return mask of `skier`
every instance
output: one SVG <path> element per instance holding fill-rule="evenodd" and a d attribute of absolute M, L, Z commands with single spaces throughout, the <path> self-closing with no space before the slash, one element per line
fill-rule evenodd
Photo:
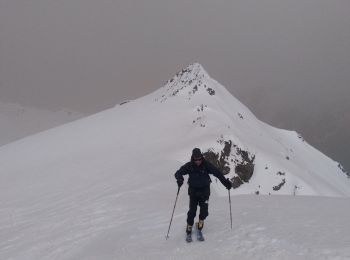
<path fill-rule="evenodd" d="M 220 181 L 228 190 L 232 188 L 232 184 L 230 180 L 225 178 L 221 172 L 212 164 L 204 159 L 203 155 L 199 148 L 194 148 L 192 152 L 191 161 L 182 166 L 175 174 L 175 177 L 179 188 L 181 187 L 184 181 L 183 175 L 189 175 L 188 180 L 188 193 L 190 202 L 189 205 L 189 210 L 187 214 L 187 218 L 186 235 L 187 233 L 186 241 L 191 243 L 192 239 L 192 227 L 194 223 L 194 218 L 196 217 L 197 205 L 200 207 L 199 220 L 196 224 L 197 232 L 197 238 L 203 241 L 204 239 L 201 231 L 204 225 L 204 221 L 208 215 L 208 202 L 210 194 L 210 186 L 211 180 L 209 174 L 213 175 L 220 180 Z"/>

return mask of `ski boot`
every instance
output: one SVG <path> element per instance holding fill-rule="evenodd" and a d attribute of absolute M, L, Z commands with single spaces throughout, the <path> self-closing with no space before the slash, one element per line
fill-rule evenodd
<path fill-rule="evenodd" d="M 186 231 L 186 242 L 192 242 L 192 226 L 191 226 L 187 224 Z"/>
<path fill-rule="evenodd" d="M 204 225 L 204 221 L 202 220 L 198 220 L 200 221 L 196 223 L 197 239 L 199 241 L 203 241 L 205 240 L 203 234 L 202 235 L 202 230 Z"/>

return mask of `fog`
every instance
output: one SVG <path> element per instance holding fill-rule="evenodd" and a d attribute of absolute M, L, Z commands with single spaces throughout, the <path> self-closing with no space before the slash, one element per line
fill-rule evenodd
<path fill-rule="evenodd" d="M 125 100 L 138 98 L 159 88 L 179 70 L 194 62 L 200 62 L 211 76 L 227 87 L 229 91 L 244 103 L 262 120 L 279 127 L 298 131 L 312 144 L 350 169 L 349 129 L 350 111 L 350 2 L 346 0 L 306 0 L 302 1 L 266 0 L 211 1 L 207 0 L 153 0 L 147 1 L 119 0 L 0 0 L 0 101 L 15 102 L 25 105 L 55 109 L 64 107 L 86 113 L 94 113 L 112 106 Z"/>

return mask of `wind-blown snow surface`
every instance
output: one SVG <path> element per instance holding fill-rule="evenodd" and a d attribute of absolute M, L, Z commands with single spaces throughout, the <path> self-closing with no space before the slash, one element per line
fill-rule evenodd
<path fill-rule="evenodd" d="M 333 161 L 311 147 L 293 132 L 275 129 L 259 121 L 238 101 L 228 93 L 226 89 L 210 78 L 198 64 L 194 64 L 168 82 L 166 86 L 147 96 L 100 113 L 30 137 L 0 148 L 0 259 L 211 259 L 215 257 L 219 259 L 350 259 L 349 197 L 350 193 L 349 180 Z M 191 150 L 195 146 L 216 151 L 222 149 L 221 139 L 228 140 L 255 155 L 255 171 L 251 180 L 232 192 L 236 194 L 254 194 L 259 187 L 260 194 L 299 194 L 339 196 L 344 198 L 289 196 L 232 196 L 233 231 L 230 226 L 227 192 L 220 184 L 213 181 L 209 216 L 205 224 L 206 242 L 187 244 L 183 241 L 188 199 L 185 185 L 181 190 L 170 234 L 170 239 L 165 240 L 177 189 L 173 174 L 189 158 Z M 271 188 L 281 180 L 276 171 L 283 171 L 286 183 L 278 192 Z M 237 159 L 235 154 L 230 154 L 231 159 Z M 300 187 L 296 193 L 293 186 Z"/>

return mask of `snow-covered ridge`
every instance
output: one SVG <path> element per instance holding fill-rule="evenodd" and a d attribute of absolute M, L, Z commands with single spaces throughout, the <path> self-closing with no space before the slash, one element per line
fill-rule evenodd
<path fill-rule="evenodd" d="M 297 195 L 350 196 L 350 180 L 340 165 L 309 145 L 295 132 L 274 128 L 260 121 L 241 103 L 234 97 L 219 83 L 210 77 L 200 64 L 195 63 L 176 74 L 165 86 L 142 98 L 115 107 L 111 109 L 36 136 L 32 139 L 27 139 L 8 149 L 14 151 L 12 156 L 32 158 L 33 154 L 28 155 L 32 145 L 39 146 L 41 151 L 52 151 L 52 155 L 46 153 L 44 157 L 57 162 L 62 158 L 70 158 L 69 162 L 101 157 L 95 152 L 112 151 L 124 160 L 119 161 L 107 153 L 103 160 L 118 167 L 129 167 L 128 155 L 137 151 L 137 155 L 154 160 L 188 161 L 188 152 L 194 147 L 199 147 L 232 181 L 235 187 L 233 194 L 266 194 Z M 213 182 L 214 189 L 220 194 L 225 195 L 227 191 Z M 89 165 L 91 174 L 98 170 L 102 165 Z M 2 149 L 0 153 L 5 155 L 11 158 L 7 149 Z M 67 151 L 66 146 L 62 147 L 63 143 L 69 146 L 70 143 L 76 144 Z M 8 165 L 9 169 L 18 172 L 15 165 Z M 29 167 L 35 167 L 32 161 L 27 161 Z M 40 157 L 34 161 L 40 162 Z M 40 165 L 46 165 L 44 160 Z M 21 165 L 26 165 L 25 160 Z M 59 163 L 65 165 L 64 161 Z"/>
<path fill-rule="evenodd" d="M 187 111 L 192 112 L 180 122 L 187 124 L 192 123 L 191 130 L 198 129 L 198 132 L 207 137 L 197 145 L 202 147 L 206 154 L 233 181 L 236 194 L 267 194 L 312 195 L 340 196 L 349 195 L 349 179 L 347 174 L 339 163 L 333 161 L 306 143 L 300 134 L 290 131 L 274 128 L 260 121 L 242 104 L 235 98 L 219 83 L 211 78 L 199 63 L 194 63 L 179 72 L 161 89 L 154 94 L 156 101 L 162 103 L 162 110 L 169 109 L 175 111 L 174 115 L 180 116 L 179 107 L 187 107 Z"/>
<path fill-rule="evenodd" d="M 183 74 L 151 94 L 94 115 L 28 137 L 0 148 L 0 259 L 7 259 L 166 259 L 263 259 L 347 259 L 350 255 L 348 229 L 350 188 L 349 180 L 336 163 L 306 143 L 296 132 L 278 129 L 261 122 L 220 84 L 205 74 L 186 70 Z M 232 196 L 233 230 L 229 226 L 229 210 L 226 189 L 213 178 L 210 202 L 210 217 L 206 219 L 205 230 L 206 242 L 201 244 L 196 241 L 190 246 L 184 244 L 184 232 L 188 198 L 185 184 L 180 191 L 169 240 L 165 239 L 177 187 L 173 174 L 183 163 L 188 162 L 193 147 L 200 147 L 209 159 L 216 161 L 228 178 L 232 180 L 235 187 L 231 194 L 249 194 L 253 196 Z M 203 82 L 193 94 L 194 81 L 198 78 L 197 83 Z M 261 196 L 265 194 L 290 195 L 296 196 Z M 206 88 L 214 89 L 216 95 L 210 95 Z M 325 198 L 319 196 L 348 197 L 344 198 Z M 311 198 L 298 195 L 318 195 Z M 159 102 L 165 93 L 166 100 Z"/>

